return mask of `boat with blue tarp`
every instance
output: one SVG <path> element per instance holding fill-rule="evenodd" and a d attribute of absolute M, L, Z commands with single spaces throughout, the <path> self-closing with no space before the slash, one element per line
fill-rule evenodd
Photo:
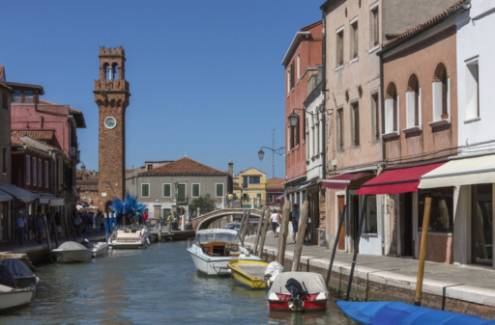
<path fill-rule="evenodd" d="M 413 305 L 400 302 L 386 302 L 382 301 L 376 302 L 362 302 L 338 301 L 337 305 L 343 312 L 347 316 L 360 324 L 367 325 L 434 325 L 461 325 L 491 325 L 495 324 L 495 320 L 485 320 L 478 317 L 470 316 L 459 313 L 443 311 Z"/>

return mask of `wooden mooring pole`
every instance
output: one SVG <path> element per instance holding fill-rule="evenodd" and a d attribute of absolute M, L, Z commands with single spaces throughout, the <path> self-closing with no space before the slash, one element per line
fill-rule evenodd
<path fill-rule="evenodd" d="M 255 255 L 256 255 L 262 258 L 263 254 L 264 246 L 266 238 L 266 234 L 267 234 L 270 222 L 270 210 L 266 208 L 264 214 L 263 219 L 263 223 L 262 227 L 260 240 L 257 251 L 256 251 Z"/>
<path fill-rule="evenodd" d="M 255 241 L 254 249 L 254 254 L 257 255 L 257 251 L 261 235 L 262 227 L 263 226 L 264 214 L 266 209 L 263 209 L 260 218 L 258 219 L 258 223 L 257 225 Z"/>
<path fill-rule="evenodd" d="M 241 221 L 241 224 L 239 232 L 240 241 L 243 246 L 244 246 L 244 239 L 247 232 L 248 225 L 249 221 L 249 211 L 244 209 L 243 214 Z"/>
<path fill-rule="evenodd" d="M 354 252 L 348 284 L 346 296 L 346 300 L 350 299 L 351 290 L 353 278 L 354 273 L 357 260 L 357 257 L 359 253 L 359 248 L 361 236 L 363 229 L 364 224 L 364 220 L 366 213 L 368 197 L 366 194 L 364 197 L 364 201 L 363 206 L 360 212 L 360 215 L 357 227 L 358 230 L 356 235 L 357 235 L 354 242 Z"/>
<path fill-rule="evenodd" d="M 422 227 L 420 248 L 419 257 L 417 276 L 416 290 L 415 299 L 415 305 L 420 306 L 422 298 L 422 292 L 424 277 L 425 262 L 427 250 L 428 236 L 429 226 L 430 222 L 431 206 L 432 197 L 426 197 L 425 200 Z"/>
<path fill-rule="evenodd" d="M 282 219 L 281 221 L 279 238 L 277 252 L 277 257 L 276 261 L 282 265 L 284 265 L 285 253 L 287 239 L 288 231 L 289 218 L 290 208 L 290 202 L 287 198 L 285 200 L 282 211 Z"/>
<path fill-rule="evenodd" d="M 307 223 L 309 212 L 309 204 L 306 198 L 303 203 L 302 207 L 301 216 L 298 227 L 298 231 L 296 235 L 296 244 L 295 244 L 293 260 L 291 271 L 295 272 L 298 271 L 301 257 L 303 248 L 305 233 L 306 233 Z"/>
<path fill-rule="evenodd" d="M 346 214 L 347 205 L 346 205 L 339 215 L 339 219 L 337 232 L 332 250 L 329 267 L 327 271 L 326 282 L 328 288 L 330 284 L 331 275 L 335 258 L 340 238 L 341 228 L 344 227 L 345 216 Z"/>

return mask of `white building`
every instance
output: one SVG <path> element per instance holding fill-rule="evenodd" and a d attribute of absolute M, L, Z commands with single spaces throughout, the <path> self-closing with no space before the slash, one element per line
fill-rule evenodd
<path fill-rule="evenodd" d="M 495 266 L 493 257 L 495 248 L 493 243 L 495 228 L 494 216 L 495 150 L 495 99 L 493 95 L 495 80 L 495 44 L 491 41 L 495 27 L 495 0 L 473 0 L 466 2 L 464 6 L 467 10 L 458 18 L 457 33 L 457 80 L 458 102 L 458 133 L 459 155 L 441 167 L 423 176 L 420 187 L 425 188 L 454 186 L 454 262 L 464 264 L 477 264 Z"/>

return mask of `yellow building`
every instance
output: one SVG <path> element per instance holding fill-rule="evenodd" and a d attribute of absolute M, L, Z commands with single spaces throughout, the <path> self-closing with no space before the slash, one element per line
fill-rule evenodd
<path fill-rule="evenodd" d="M 266 185 L 267 179 L 265 173 L 255 168 L 250 168 L 240 172 L 235 178 L 234 181 L 234 194 L 236 201 L 242 198 L 241 202 L 242 208 L 259 208 L 264 206 L 266 202 Z"/>

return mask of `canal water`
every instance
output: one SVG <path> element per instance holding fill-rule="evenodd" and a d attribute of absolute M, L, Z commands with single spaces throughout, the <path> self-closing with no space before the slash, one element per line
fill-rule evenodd
<path fill-rule="evenodd" d="M 88 264 L 59 265 L 55 264 L 39 267 L 36 272 L 41 280 L 36 296 L 31 305 L 23 308 L 0 315 L 0 324 L 236 324 L 353 324 L 338 311 L 334 302 L 330 303 L 326 313 L 291 314 L 287 313 L 268 313 L 265 291 L 252 291 L 239 286 L 231 278 L 207 278 L 198 274 L 186 250 L 186 242 L 156 244 L 145 250 L 131 250 L 113 251 L 108 257 L 95 260 Z"/>

